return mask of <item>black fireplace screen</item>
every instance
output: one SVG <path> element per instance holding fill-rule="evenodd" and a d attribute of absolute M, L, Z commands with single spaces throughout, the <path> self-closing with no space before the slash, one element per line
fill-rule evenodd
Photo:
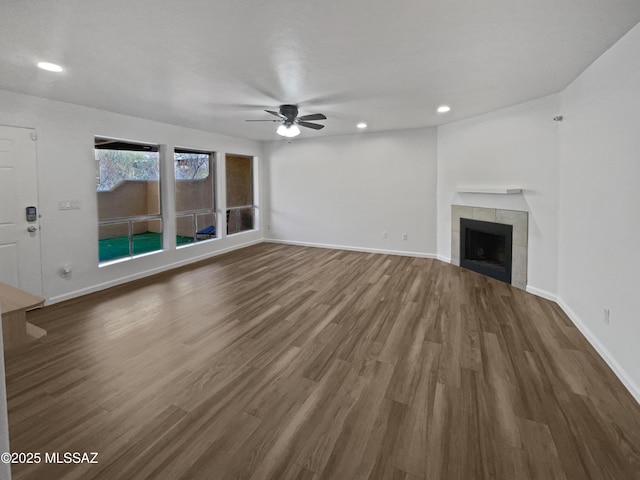
<path fill-rule="evenodd" d="M 498 223 L 460 218 L 460 265 L 464 267 L 510 284 L 512 271 L 512 236 L 513 226 Z"/>

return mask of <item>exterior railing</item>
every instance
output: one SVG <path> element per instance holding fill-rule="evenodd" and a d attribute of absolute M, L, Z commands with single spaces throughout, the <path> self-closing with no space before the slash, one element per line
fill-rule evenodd
<path fill-rule="evenodd" d="M 184 241 L 184 243 L 192 243 L 212 239 L 218 237 L 217 232 L 215 228 L 216 224 L 216 213 L 214 209 L 199 209 L 195 210 L 176 212 L 177 226 L 177 232 L 179 236 L 183 233 L 184 225 L 180 225 L 180 219 L 189 218 L 189 222 L 191 227 L 191 236 L 193 240 L 192 242 Z"/>
<path fill-rule="evenodd" d="M 243 205 L 245 206 L 228 207 L 226 215 L 227 217 L 227 234 L 231 235 L 237 233 L 244 231 L 253 230 L 255 227 L 255 214 L 256 206 L 252 205 Z"/>
<path fill-rule="evenodd" d="M 98 222 L 99 236 L 99 241 L 105 241 L 122 237 L 128 237 L 128 253 L 106 259 L 100 258 L 101 262 L 119 258 L 131 257 L 142 254 L 162 249 L 162 235 L 163 223 L 161 214 L 155 214 L 103 220 Z M 137 247 L 135 240 L 135 236 L 148 233 L 154 233 L 158 234 L 157 239 L 153 242 Z M 142 222 L 144 225 L 135 225 Z"/>

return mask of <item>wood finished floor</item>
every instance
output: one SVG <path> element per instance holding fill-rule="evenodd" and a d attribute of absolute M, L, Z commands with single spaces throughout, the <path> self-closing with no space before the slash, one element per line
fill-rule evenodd
<path fill-rule="evenodd" d="M 640 479 L 640 407 L 556 304 L 471 272 L 435 260 L 277 245 L 265 243 L 227 254 L 207 262 L 32 312 L 28 319 L 49 332 L 47 337 L 6 354 L 6 362 L 11 448 L 17 452 L 99 452 L 98 465 L 13 465 L 14 479 L 272 479 L 276 480 L 555 479 Z"/>

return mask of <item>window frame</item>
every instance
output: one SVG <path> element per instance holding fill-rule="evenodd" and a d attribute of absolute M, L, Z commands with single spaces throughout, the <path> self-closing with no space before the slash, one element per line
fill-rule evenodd
<path fill-rule="evenodd" d="M 100 227 L 119 224 L 126 223 L 128 227 L 129 255 L 102 261 L 98 254 L 98 266 L 101 267 L 165 251 L 167 247 L 164 241 L 165 220 L 163 213 L 163 201 L 162 197 L 163 185 L 161 145 L 139 141 L 130 141 L 95 135 L 94 138 L 94 160 L 96 150 L 116 150 L 150 152 L 158 152 L 158 214 L 136 215 L 110 218 L 106 220 L 100 220 L 98 208 L 98 241 L 100 241 Z M 135 254 L 133 224 L 137 222 L 159 220 L 161 227 L 160 237 L 161 249 Z M 110 145 L 117 148 L 98 148 L 98 140 L 106 141 L 100 145 Z M 99 177 L 99 165 L 97 165 L 97 173 Z M 101 192 L 96 189 L 96 196 Z"/>
<path fill-rule="evenodd" d="M 178 217 L 192 216 L 193 241 L 182 245 L 176 245 L 176 249 L 181 249 L 203 243 L 211 242 L 220 238 L 218 224 L 218 213 L 217 208 L 218 204 L 217 171 L 218 151 L 205 150 L 176 146 L 173 150 L 174 199 L 174 215 L 176 222 L 176 241 L 178 236 L 177 231 Z M 176 206 L 177 198 L 177 180 L 175 177 L 175 165 L 176 159 L 175 157 L 177 153 L 183 153 L 204 154 L 209 155 L 209 177 L 211 175 L 213 208 L 208 208 L 179 211 Z M 215 228 L 216 232 L 214 237 L 198 240 L 197 216 L 202 214 L 212 214 L 214 219 Z"/>
<path fill-rule="evenodd" d="M 258 206 L 256 200 L 255 169 L 255 165 L 256 157 L 251 155 L 239 154 L 226 152 L 225 155 L 225 182 L 226 184 L 227 172 L 227 161 L 228 157 L 247 158 L 250 162 L 250 174 L 251 196 L 251 203 L 246 205 L 234 206 L 230 207 L 228 204 L 229 193 L 227 184 L 225 189 L 226 197 L 226 203 L 225 201 L 226 211 L 225 219 L 227 236 L 231 236 L 244 233 L 258 230 L 257 225 L 257 218 Z M 241 210 L 246 210 L 251 209 L 252 228 L 243 230 L 241 229 L 234 232 L 229 232 L 229 224 L 231 211 L 235 211 L 236 220 L 235 221 L 236 226 L 241 224 L 240 213 Z"/>

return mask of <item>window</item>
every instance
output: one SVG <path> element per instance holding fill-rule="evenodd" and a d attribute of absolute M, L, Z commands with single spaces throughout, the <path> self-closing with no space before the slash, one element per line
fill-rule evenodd
<path fill-rule="evenodd" d="M 255 210 L 253 187 L 253 158 L 244 156 L 232 155 L 226 155 L 226 167 L 227 215 L 227 233 L 232 234 L 248 230 L 254 229 Z"/>
<path fill-rule="evenodd" d="M 217 237 L 215 207 L 215 198 L 214 153 L 200 152 L 176 148 L 174 155 L 175 185 L 176 219 L 176 242 L 177 246 L 187 245 Z"/>
<path fill-rule="evenodd" d="M 163 227 L 161 214 L 159 153 L 157 145 L 143 145 L 102 138 L 95 138 L 95 157 L 97 169 L 97 189 L 99 244 L 99 259 L 101 263 L 156 251 L 162 250 L 162 235 Z"/>

